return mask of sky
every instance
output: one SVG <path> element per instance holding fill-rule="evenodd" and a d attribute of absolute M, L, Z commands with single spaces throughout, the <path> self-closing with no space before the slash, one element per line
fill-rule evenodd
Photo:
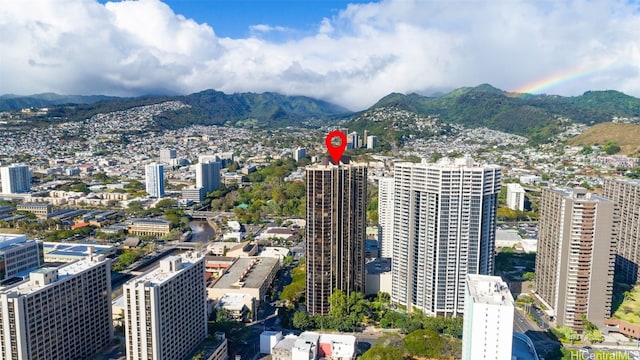
<path fill-rule="evenodd" d="M 47 92 L 62 94 L 134 96 L 154 94 L 187 94 L 213 88 L 228 93 L 273 91 L 288 95 L 303 95 L 326 100 L 353 110 L 363 110 L 391 92 L 431 94 L 487 83 L 508 91 L 575 96 L 589 90 L 618 90 L 640 98 L 640 0 L 391 0 L 369 1 L 307 0 L 160 0 L 119 1 L 89 0 L 0 0 L 0 94 L 31 94 Z"/>

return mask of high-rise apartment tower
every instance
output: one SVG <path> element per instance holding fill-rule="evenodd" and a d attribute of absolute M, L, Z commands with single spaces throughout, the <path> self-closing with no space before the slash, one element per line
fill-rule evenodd
<path fill-rule="evenodd" d="M 176 359 L 183 359 L 194 350 L 203 341 L 207 334 L 207 319 L 204 257 L 194 253 L 187 253 L 180 256 L 171 256 L 160 261 L 159 267 L 124 284 L 123 293 L 125 300 L 125 331 L 127 360 Z"/>
<path fill-rule="evenodd" d="M 507 285 L 500 277 L 494 276 L 468 274 L 465 291 L 465 306 L 463 330 L 462 360 L 489 359 L 511 359 L 512 353 L 512 343 L 514 312 L 514 300 Z"/>
<path fill-rule="evenodd" d="M 32 176 L 29 167 L 25 165 L 13 165 L 0 168 L 0 177 L 2 181 L 2 193 L 8 194 L 19 193 L 25 193 L 31 191 L 31 180 Z"/>
<path fill-rule="evenodd" d="M 164 196 L 164 168 L 163 164 L 153 163 L 145 166 L 146 186 L 146 191 L 150 197 L 160 198 Z"/>
<path fill-rule="evenodd" d="M 615 272 L 616 276 L 622 281 L 629 284 L 635 284 L 640 278 L 640 182 L 636 180 L 620 179 L 613 179 L 609 178 L 604 180 L 603 195 L 604 197 L 613 201 L 619 223 L 615 224 L 615 233 L 617 250 Z"/>
<path fill-rule="evenodd" d="M 99 255 L 92 255 L 85 259 L 71 263 L 59 268 L 41 268 L 30 273 L 29 279 L 0 290 L 0 358 L 7 360 L 40 359 L 84 359 L 91 358 L 102 349 L 111 343 L 113 337 L 111 291 L 111 260 Z"/>
<path fill-rule="evenodd" d="M 493 274 L 494 258 L 497 199 L 501 184 L 501 168 L 496 165 L 485 165 L 474 163 L 472 159 L 466 157 L 454 160 L 445 158 L 434 164 L 424 160 L 420 163 L 396 163 L 394 171 L 394 207 L 392 285 L 391 298 L 393 302 L 404 305 L 409 309 L 417 308 L 430 315 L 455 315 L 464 313 L 465 281 L 467 274 Z"/>
<path fill-rule="evenodd" d="M 383 177 L 379 179 L 378 186 L 378 213 L 379 223 L 381 227 L 381 240 L 380 247 L 381 257 L 386 258 L 392 258 L 393 240 L 393 227 L 394 219 L 393 215 L 394 203 L 394 179 L 390 177 Z"/>
<path fill-rule="evenodd" d="M 321 163 L 306 167 L 307 202 L 306 211 L 306 257 L 307 275 L 306 298 L 308 314 L 326 314 L 329 310 L 329 297 L 336 288 L 348 294 L 354 291 L 365 293 L 365 263 L 364 246 L 366 235 L 366 222 L 367 166 L 360 164 L 350 163 L 346 155 L 337 165 L 324 158 Z"/>
<path fill-rule="evenodd" d="M 196 187 L 204 189 L 205 195 L 220 188 L 220 172 L 222 165 L 221 161 L 217 157 L 205 156 L 201 156 L 198 163 L 195 165 L 196 169 Z"/>
<path fill-rule="evenodd" d="M 579 330 L 585 328 L 581 317 L 586 316 L 588 320 L 600 327 L 604 327 L 604 319 L 610 316 L 615 256 L 615 243 L 613 231 L 614 219 L 613 203 L 605 198 L 589 193 L 584 188 L 564 189 L 544 188 L 541 194 L 539 228 L 536 263 L 536 293 L 550 306 L 557 326 L 569 326 Z"/>

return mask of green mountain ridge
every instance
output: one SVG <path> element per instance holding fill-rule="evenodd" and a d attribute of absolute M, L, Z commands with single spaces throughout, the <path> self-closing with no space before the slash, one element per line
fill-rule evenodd
<path fill-rule="evenodd" d="M 535 143 L 547 142 L 554 135 L 564 130 L 569 120 L 590 125 L 610 121 L 615 117 L 640 117 L 640 99 L 613 90 L 601 91 L 588 91 L 579 96 L 539 95 L 506 92 L 487 84 L 472 87 L 463 87 L 438 96 L 425 96 L 414 93 L 408 94 L 392 93 L 384 97 L 367 110 L 355 113 L 331 103 L 303 96 L 288 96 L 272 92 L 227 94 L 214 90 L 206 90 L 185 96 L 149 96 L 134 98 L 113 98 L 97 96 L 79 97 L 77 103 L 69 104 L 73 97 L 53 94 L 42 94 L 34 96 L 32 101 L 65 101 L 64 105 L 38 105 L 50 107 L 48 115 L 34 121 L 74 121 L 87 119 L 96 114 L 129 109 L 133 107 L 169 101 L 181 101 L 190 107 L 163 113 L 155 118 L 157 130 L 178 128 L 196 124 L 238 126 L 254 128 L 297 126 L 322 126 L 348 119 L 347 124 L 352 123 L 358 128 L 366 127 L 366 121 L 358 117 L 370 111 L 382 108 L 392 108 L 430 117 L 436 117 L 444 124 L 459 124 L 469 127 L 483 127 L 525 136 Z M 394 125 L 392 117 L 377 123 L 376 127 L 380 129 L 392 129 Z M 4 102 L 30 98 L 3 94 L 0 98 L 0 105 Z"/>
<path fill-rule="evenodd" d="M 640 99 L 613 90 L 601 91 L 589 91 L 580 96 L 566 97 L 555 95 L 540 95 L 509 93 L 486 84 L 475 87 L 460 88 L 438 97 L 431 97 L 414 94 L 405 95 L 396 93 L 391 94 L 378 101 L 371 109 L 392 107 L 425 115 L 438 116 L 440 120 L 446 123 L 461 124 L 470 127 L 484 127 L 525 136 L 535 142 L 547 142 L 549 137 L 560 132 L 562 128 L 561 118 L 590 125 L 610 121 L 615 117 L 640 117 Z"/>

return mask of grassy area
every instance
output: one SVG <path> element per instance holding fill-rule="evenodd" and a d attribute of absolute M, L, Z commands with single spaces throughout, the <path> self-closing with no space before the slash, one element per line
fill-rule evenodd
<path fill-rule="evenodd" d="M 635 124 L 613 123 L 602 123 L 594 126 L 585 131 L 581 134 L 569 140 L 569 143 L 573 145 L 590 145 L 603 144 L 609 140 L 615 141 L 621 148 L 621 154 L 636 154 L 640 152 L 640 125 Z"/>
<path fill-rule="evenodd" d="M 0 228 L 0 233 L 11 234 L 23 234 L 26 232 L 22 229 L 10 228 Z"/>
<path fill-rule="evenodd" d="M 628 291 L 624 292 L 624 299 L 622 303 L 614 314 L 614 317 L 631 323 L 640 324 L 640 285 L 636 285 L 635 287 Z"/>

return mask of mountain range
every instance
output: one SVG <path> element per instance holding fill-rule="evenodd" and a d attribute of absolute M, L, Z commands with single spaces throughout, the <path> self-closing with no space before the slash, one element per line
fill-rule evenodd
<path fill-rule="evenodd" d="M 20 97 L 4 95 L 0 97 L 0 110 L 11 110 L 27 107 L 49 107 L 48 119 L 82 120 L 98 113 L 103 113 L 171 100 L 181 101 L 190 107 L 170 112 L 166 112 L 156 118 L 157 127 L 174 128 L 196 124 L 253 127 L 272 127 L 326 124 L 331 121 L 348 120 L 355 121 L 361 114 L 380 108 L 394 108 L 422 115 L 437 116 L 442 122 L 460 124 L 470 127 L 483 127 L 526 136 L 534 142 L 545 142 L 552 135 L 561 131 L 568 121 L 583 123 L 590 125 L 610 121 L 615 117 L 640 118 L 640 99 L 615 91 L 589 91 L 580 96 L 536 95 L 505 92 L 490 85 L 485 84 L 474 87 L 464 87 L 439 96 L 392 93 L 381 99 L 369 109 L 355 113 L 328 102 L 303 96 L 287 96 L 275 93 L 246 93 L 226 94 L 220 91 L 208 90 L 184 96 L 151 96 L 135 98 L 112 98 L 100 96 L 64 96 L 52 94 L 42 94 L 30 97 Z"/>

